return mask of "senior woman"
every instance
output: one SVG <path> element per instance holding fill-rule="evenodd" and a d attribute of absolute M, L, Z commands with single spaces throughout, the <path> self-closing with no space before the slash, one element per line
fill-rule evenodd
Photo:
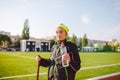
<path fill-rule="evenodd" d="M 39 66 L 48 67 L 49 67 L 48 72 L 48 80 L 73 80 L 75 79 L 75 75 L 78 70 L 80 69 L 81 65 L 80 66 L 81 62 L 80 57 L 78 51 L 77 46 L 73 43 L 68 40 L 67 39 L 69 30 L 67 26 L 63 24 L 60 24 L 56 29 L 56 41 L 54 45 L 52 47 L 51 51 L 51 55 L 49 59 L 42 58 L 41 56 L 37 56 L 36 59 L 38 62 L 39 60 Z M 60 51 L 61 44 L 65 46 L 67 50 L 67 52 L 63 54 L 61 54 L 61 49 Z M 65 67 L 62 64 L 62 57 L 63 59 L 68 61 L 69 65 Z"/>

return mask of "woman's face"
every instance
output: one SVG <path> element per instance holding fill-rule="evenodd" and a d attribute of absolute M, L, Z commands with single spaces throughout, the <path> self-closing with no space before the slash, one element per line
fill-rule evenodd
<path fill-rule="evenodd" d="M 61 41 L 65 39 L 67 36 L 67 34 L 64 29 L 63 29 L 59 27 L 56 29 L 56 37 L 57 41 Z"/>

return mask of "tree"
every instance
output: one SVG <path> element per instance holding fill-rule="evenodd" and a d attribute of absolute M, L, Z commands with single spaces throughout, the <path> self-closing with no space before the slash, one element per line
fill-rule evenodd
<path fill-rule="evenodd" d="M 18 52 L 20 49 L 20 40 L 19 40 L 15 42 L 14 45 L 14 46 Z"/>
<path fill-rule="evenodd" d="M 7 46 L 11 44 L 11 39 L 6 35 L 0 34 L 0 44 L 2 48 L 6 48 L 9 47 Z"/>
<path fill-rule="evenodd" d="M 53 39 L 50 39 L 50 48 L 52 48 L 52 47 L 55 43 L 55 37 L 56 39 L 55 35 Z"/>
<path fill-rule="evenodd" d="M 110 45 L 109 46 L 107 42 L 103 47 L 103 51 L 110 52 L 112 51 L 112 47 Z"/>
<path fill-rule="evenodd" d="M 28 19 L 26 19 L 24 23 L 24 27 L 22 33 L 21 39 L 29 39 L 29 26 Z"/>
<path fill-rule="evenodd" d="M 82 48 L 82 38 L 80 38 L 79 43 L 79 49 L 81 52 Z"/>
<path fill-rule="evenodd" d="M 72 40 L 70 41 L 76 44 L 77 40 L 76 42 L 77 37 L 73 34 L 73 35 L 70 40 Z"/>
<path fill-rule="evenodd" d="M 55 40 L 53 39 L 51 39 L 50 42 L 50 47 L 51 49 L 54 44 L 55 44 Z"/>
<path fill-rule="evenodd" d="M 87 46 L 88 45 L 88 41 L 87 36 L 85 33 L 82 40 L 82 46 Z"/>
<path fill-rule="evenodd" d="M 120 51 L 120 42 L 118 41 L 116 41 L 114 47 L 115 45 L 115 51 Z"/>

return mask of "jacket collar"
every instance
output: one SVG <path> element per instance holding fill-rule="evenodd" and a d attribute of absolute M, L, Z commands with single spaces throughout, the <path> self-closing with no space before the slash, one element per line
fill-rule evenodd
<path fill-rule="evenodd" d="M 67 39 L 65 39 L 61 41 L 56 41 L 55 44 L 57 44 L 59 47 L 62 42 L 65 44 L 67 41 Z"/>

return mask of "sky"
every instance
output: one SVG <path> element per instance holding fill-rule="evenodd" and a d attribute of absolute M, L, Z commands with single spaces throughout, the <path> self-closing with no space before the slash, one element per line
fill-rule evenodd
<path fill-rule="evenodd" d="M 117 39 L 120 40 L 120 0 L 0 0 L 0 31 L 4 31 L 12 33 L 10 34 L 13 35 L 21 35 L 24 26 L 25 19 L 29 19 L 30 35 L 31 37 L 35 37 L 40 38 L 50 36 L 54 36 L 56 27 L 57 27 L 62 23 L 69 27 L 69 36 L 72 36 L 72 34 L 75 34 L 78 38 L 83 37 L 84 34 L 86 34 L 89 39 L 101 40 L 110 41 L 113 39 Z"/>

